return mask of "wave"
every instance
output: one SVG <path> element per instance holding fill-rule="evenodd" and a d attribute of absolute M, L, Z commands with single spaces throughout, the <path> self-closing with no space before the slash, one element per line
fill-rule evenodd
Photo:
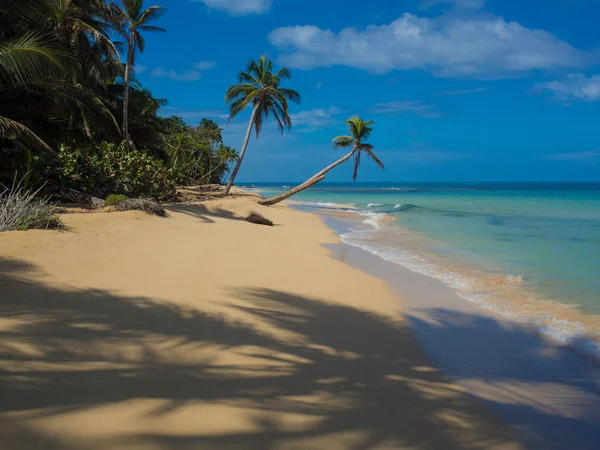
<path fill-rule="evenodd" d="M 297 201 L 290 201 L 296 205 L 305 206 L 318 209 L 328 209 L 346 211 L 359 211 L 353 204 L 343 204 L 331 202 L 319 202 L 301 201 L 295 200 Z"/>
<path fill-rule="evenodd" d="M 379 239 L 372 239 L 380 236 L 390 215 L 383 212 L 363 211 L 359 215 L 366 217 L 362 222 L 371 228 L 348 231 L 340 235 L 342 242 L 365 250 L 385 260 L 402 266 L 414 272 L 439 280 L 455 290 L 459 296 L 493 312 L 524 324 L 536 332 L 580 353 L 600 358 L 600 343 L 588 335 L 583 324 L 573 320 L 567 320 L 550 316 L 545 309 L 543 317 L 539 316 L 523 315 L 510 309 L 509 299 L 499 297 L 495 290 L 499 285 L 512 291 L 526 289 L 523 293 L 527 293 L 527 288 L 531 286 L 523 277 L 516 275 L 505 275 L 483 274 L 475 276 L 462 274 L 438 263 L 433 263 L 427 258 L 391 243 L 387 245 Z M 566 305 L 553 303 L 554 306 L 570 308 Z M 408 206 L 414 208 L 419 206 L 408 204 L 400 207 Z"/>

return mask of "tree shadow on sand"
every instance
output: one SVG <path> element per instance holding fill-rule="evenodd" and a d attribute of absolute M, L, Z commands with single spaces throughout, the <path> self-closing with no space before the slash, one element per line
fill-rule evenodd
<path fill-rule="evenodd" d="M 337 449 L 361 450 L 391 448 L 436 449 L 510 448 L 511 436 L 470 397 L 435 370 L 415 345 L 404 323 L 393 321 L 368 312 L 286 292 L 249 288 L 230 292 L 232 311 L 258 320 L 283 333 L 266 333 L 243 321 L 147 298 L 122 297 L 103 290 L 60 290 L 30 280 L 36 268 L 14 261 L 0 259 L 0 442 L 9 443 L 7 450 L 44 448 L 115 449 Z M 159 420 L 195 405 L 237 408 L 245 418 L 245 429 L 168 431 L 116 433 L 97 440 L 73 443 L 74 429 L 63 442 L 60 435 L 43 435 L 43 431 L 30 427 L 31 420 L 46 419 L 137 399 L 158 401 L 157 406 L 139 413 L 142 419 Z M 460 332 L 459 324 L 448 323 L 449 332 Z M 222 358 L 226 354 L 235 354 L 246 361 Z M 541 448 L 555 448 L 552 442 L 540 442 Z M 529 406 L 515 405 L 515 413 Z"/>

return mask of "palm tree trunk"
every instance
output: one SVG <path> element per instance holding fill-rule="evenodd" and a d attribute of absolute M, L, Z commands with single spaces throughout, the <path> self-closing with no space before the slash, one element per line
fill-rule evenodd
<path fill-rule="evenodd" d="M 300 185 L 280 195 L 258 202 L 261 205 L 266 206 L 270 206 L 280 202 L 299 192 L 304 190 L 325 179 L 325 174 L 334 168 L 343 163 L 352 157 L 355 151 L 354 148 L 352 151 L 316 174 Z"/>
<path fill-rule="evenodd" d="M 240 155 L 238 159 L 235 167 L 231 175 L 224 192 L 224 195 L 229 195 L 229 193 L 239 170 L 247 148 L 251 134 L 258 108 L 258 105 L 256 105 L 253 110 L 243 145 Z"/>
<path fill-rule="evenodd" d="M 133 61 L 133 36 L 130 36 L 128 44 L 128 51 L 126 64 L 124 78 L 124 86 L 123 109 L 123 138 L 126 143 L 126 147 L 129 151 L 130 147 L 129 128 L 128 120 L 129 100 L 130 81 L 131 69 Z"/>

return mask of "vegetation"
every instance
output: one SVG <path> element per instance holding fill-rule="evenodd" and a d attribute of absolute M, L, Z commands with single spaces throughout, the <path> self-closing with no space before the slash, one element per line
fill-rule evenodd
<path fill-rule="evenodd" d="M 270 226 L 272 227 L 274 225 L 272 221 L 264 217 L 261 213 L 254 211 L 253 211 L 246 217 L 246 221 L 252 223 L 261 225 Z"/>
<path fill-rule="evenodd" d="M 128 197 L 122 194 L 110 194 L 105 200 L 105 205 L 108 206 L 115 206 L 129 199 Z"/>
<path fill-rule="evenodd" d="M 144 198 L 138 198 L 136 199 L 128 199 L 118 202 L 115 207 L 117 211 L 123 211 L 138 210 L 143 211 L 151 215 L 155 215 L 161 217 L 168 217 L 168 216 L 164 208 L 158 203 L 150 199 Z"/>
<path fill-rule="evenodd" d="M 104 197 L 110 193 L 164 199 L 174 196 L 175 184 L 220 183 L 237 157 L 237 151 L 224 145 L 219 125 L 205 118 L 199 126 L 190 126 L 177 117 L 165 118 L 159 116 L 159 111 L 167 102 L 154 97 L 135 77 L 135 54 L 146 49 L 142 33 L 165 30 L 154 25 L 166 10 L 160 6 L 145 6 L 143 0 L 0 0 L 0 183 L 10 187 L 16 176 L 26 188 L 41 195 L 51 194 L 58 199 Z M 122 62 L 120 50 L 125 48 L 127 52 Z"/>
<path fill-rule="evenodd" d="M 241 71 L 238 76 L 239 82 L 228 89 L 226 95 L 226 102 L 230 103 L 230 111 L 229 120 L 231 120 L 251 104 L 253 108 L 248 127 L 241 152 L 225 190 L 224 194 L 228 195 L 237 175 L 245 154 L 253 128 L 253 126 L 258 140 L 264 121 L 272 114 L 280 131 L 291 128 L 292 122 L 289 113 L 288 100 L 299 103 L 302 97 L 296 91 L 280 86 L 281 81 L 291 77 L 291 73 L 286 67 L 273 74 L 273 63 L 263 55 L 258 61 L 251 60 L 248 64 L 246 71 Z"/>
<path fill-rule="evenodd" d="M 65 228 L 59 217 L 56 215 L 54 207 L 48 204 L 46 200 L 37 197 L 38 192 L 29 190 L 22 187 L 20 183 L 14 183 L 13 187 L 4 189 L 0 194 L 0 232 L 5 231 L 34 229 Z"/>
<path fill-rule="evenodd" d="M 120 0 L 120 2 L 111 4 L 112 11 L 116 20 L 116 25 L 115 30 L 126 40 L 127 48 L 127 55 L 125 63 L 124 82 L 123 109 L 123 121 L 122 119 L 123 138 L 128 148 L 133 144 L 130 139 L 129 132 L 129 100 L 131 75 L 134 69 L 134 58 L 137 51 L 143 54 L 145 47 L 145 41 L 140 32 L 167 32 L 162 28 L 150 25 L 149 24 L 159 19 L 167 10 L 161 6 L 151 6 L 144 10 L 144 0 Z"/>
<path fill-rule="evenodd" d="M 356 180 L 361 161 L 361 157 L 365 155 L 377 164 L 380 168 L 384 169 L 384 165 L 379 159 L 373 151 L 373 146 L 366 142 L 373 130 L 374 121 L 365 121 L 357 117 L 346 120 L 350 134 L 337 137 L 333 139 L 334 149 L 352 147 L 352 150 L 347 154 L 316 174 L 305 182 L 289 191 L 275 197 L 258 202 L 262 205 L 269 206 L 280 202 L 293 195 L 306 189 L 323 180 L 328 172 L 353 157 L 354 161 L 353 180 Z"/>

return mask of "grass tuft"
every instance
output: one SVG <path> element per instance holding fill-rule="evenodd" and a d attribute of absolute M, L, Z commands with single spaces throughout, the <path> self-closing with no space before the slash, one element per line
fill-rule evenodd
<path fill-rule="evenodd" d="M 55 207 L 49 204 L 47 199 L 39 198 L 36 197 L 40 190 L 32 191 L 21 186 L 20 183 L 14 183 L 12 188 L 5 188 L 0 193 L 0 232 L 4 231 L 38 229 L 64 229 L 66 228 L 59 216 L 57 215 Z"/>
<path fill-rule="evenodd" d="M 119 204 L 124 201 L 130 199 L 126 196 L 122 194 L 111 194 L 106 197 L 105 201 L 105 205 L 108 206 L 115 206 Z"/>
<path fill-rule="evenodd" d="M 261 214 L 259 212 L 253 211 L 246 217 L 246 221 L 256 224 L 268 226 L 273 226 L 273 222 L 270 220 L 266 218 Z"/>

